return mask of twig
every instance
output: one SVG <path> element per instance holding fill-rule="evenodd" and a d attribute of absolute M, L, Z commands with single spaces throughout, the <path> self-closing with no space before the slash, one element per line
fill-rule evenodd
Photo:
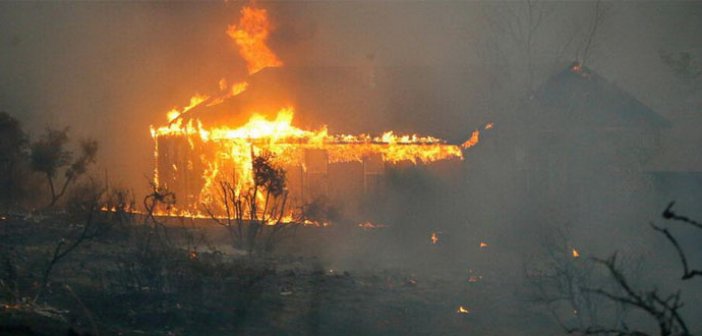
<path fill-rule="evenodd" d="M 78 303 L 82 308 L 89 320 L 91 325 L 92 331 L 95 336 L 99 336 L 100 333 L 94 318 L 91 312 L 78 296 L 76 294 L 68 284 L 64 286 L 71 295 Z"/>
<path fill-rule="evenodd" d="M 672 208 L 675 203 L 674 200 L 672 203 L 671 201 L 662 214 L 662 217 L 666 219 L 670 219 L 687 223 L 691 225 L 700 229 L 702 229 L 702 223 L 696 221 L 689 218 L 685 216 L 678 215 L 672 211 Z"/>
<path fill-rule="evenodd" d="M 662 228 L 655 225 L 651 223 L 652 228 L 657 231 L 661 233 L 669 240 L 676 250 L 676 251 L 683 266 L 683 274 L 681 278 L 683 280 L 687 280 L 692 278 L 696 276 L 702 276 L 702 270 L 690 270 L 685 253 L 683 252 L 682 248 L 678 242 L 670 232 L 667 228 Z"/>

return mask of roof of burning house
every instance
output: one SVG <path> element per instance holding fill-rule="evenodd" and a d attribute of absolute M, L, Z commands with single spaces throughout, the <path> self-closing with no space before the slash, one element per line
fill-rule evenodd
<path fill-rule="evenodd" d="M 605 127 L 669 127 L 670 123 L 664 118 L 630 94 L 594 71 L 577 63 L 573 63 L 572 65 L 556 74 L 549 79 L 539 88 L 534 97 L 536 104 L 537 111 L 543 110 L 543 106 L 553 113 L 543 116 L 561 121 L 571 121 Z"/>
<path fill-rule="evenodd" d="M 438 109 L 444 110 L 453 108 L 447 105 L 446 99 L 440 99 L 433 81 L 426 78 L 437 78 L 436 69 L 422 66 L 385 66 L 365 67 L 343 66 L 287 66 L 276 68 L 266 68 L 247 78 L 248 88 L 240 94 L 223 100 L 220 104 L 203 103 L 187 112 L 183 118 L 198 118 L 205 125 L 220 125 L 239 126 L 246 122 L 253 112 L 269 117 L 275 116 L 281 108 L 292 106 L 295 110 L 295 126 L 308 129 L 317 129 L 323 125 L 328 125 L 331 133 L 354 134 L 358 133 L 379 134 L 390 129 L 403 134 L 429 134 L 448 139 L 452 129 L 456 133 L 454 141 L 463 141 L 479 123 L 455 126 L 455 122 L 450 122 L 455 115 L 465 111 L 465 107 L 453 107 L 454 112 L 439 116 L 432 112 Z M 435 122 L 426 122 L 430 116 Z"/>
<path fill-rule="evenodd" d="M 275 115 L 279 109 L 292 105 L 297 109 L 296 122 L 306 122 L 299 119 L 307 117 L 316 125 L 328 123 L 328 119 L 346 121 L 343 116 L 358 114 L 359 110 L 373 110 L 374 106 L 366 106 L 376 99 L 372 95 L 381 93 L 374 91 L 363 77 L 358 68 L 338 66 L 316 67 L 302 67 L 288 66 L 276 68 L 266 68 L 247 78 L 248 88 L 239 95 L 226 98 L 219 104 L 202 104 L 188 112 L 191 117 L 195 117 L 208 124 L 212 122 L 236 126 L 247 120 L 253 112 L 270 116 Z M 364 101 L 359 101 L 357 97 L 364 97 Z"/>

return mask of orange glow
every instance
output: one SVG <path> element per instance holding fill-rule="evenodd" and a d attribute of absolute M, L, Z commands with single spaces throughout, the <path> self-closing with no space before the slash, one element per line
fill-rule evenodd
<path fill-rule="evenodd" d="M 176 107 L 167 112 L 167 118 L 169 122 L 172 122 L 186 112 L 208 99 L 209 97 L 205 95 L 196 94 L 190 98 L 190 103 L 186 106 L 179 110 Z"/>
<path fill-rule="evenodd" d="M 264 9 L 255 8 L 251 6 L 246 6 L 241 11 L 241 17 L 238 24 L 228 26 L 227 33 L 235 42 L 239 48 L 239 55 L 246 61 L 249 74 L 253 74 L 267 67 L 279 67 L 284 65 L 265 43 L 271 31 L 271 24 L 269 23 L 267 11 Z"/>
<path fill-rule="evenodd" d="M 572 250 L 572 256 L 573 258 L 577 258 L 580 257 L 580 253 L 574 248 Z"/>
<path fill-rule="evenodd" d="M 488 244 L 485 242 L 480 242 L 480 248 L 484 248 L 488 247 Z"/>
<path fill-rule="evenodd" d="M 461 305 L 461 306 L 458 307 L 456 312 L 460 314 L 468 314 L 470 313 L 470 309 L 467 307 Z"/>
<path fill-rule="evenodd" d="M 329 163 L 362 162 L 365 158 L 375 154 L 380 154 L 385 162 L 395 163 L 404 161 L 425 163 L 448 159 L 463 159 L 463 154 L 458 146 L 446 144 L 443 140 L 415 135 L 396 135 L 391 131 L 375 137 L 367 135 L 330 135 L 325 126 L 315 131 L 301 129 L 292 125 L 294 111 L 291 106 L 280 110 L 274 119 L 269 119 L 254 112 L 246 124 L 235 128 L 223 126 L 205 127 L 200 120 L 179 118 L 166 126 L 152 128 L 151 132 L 157 146 L 161 140 L 168 140 L 176 137 L 187 141 L 191 148 L 206 146 L 215 150 L 210 155 L 200 154 L 201 164 L 206 167 L 202 176 L 204 184 L 198 198 L 192 204 L 209 204 L 215 200 L 219 181 L 226 180 L 232 177 L 236 184 L 236 193 L 253 186 L 253 177 L 250 169 L 252 162 L 252 151 L 256 154 L 265 152 L 273 154 L 275 163 L 284 166 L 303 166 L 305 149 L 321 149 L 327 152 Z M 171 166 L 171 170 L 175 172 L 181 167 Z M 161 172 L 155 172 L 156 183 Z M 154 154 L 158 161 L 158 153 Z"/>
<path fill-rule="evenodd" d="M 236 96 L 244 92 L 248 87 L 248 83 L 246 82 L 240 82 L 233 85 L 232 84 L 231 90 L 230 92 L 231 96 Z"/>
<path fill-rule="evenodd" d="M 437 233 L 433 232 L 431 236 L 431 240 L 432 244 L 437 244 L 439 240 Z"/>
<path fill-rule="evenodd" d="M 487 125 L 483 128 L 486 130 L 492 129 L 494 125 L 491 121 L 490 123 L 486 124 Z"/>
<path fill-rule="evenodd" d="M 374 224 L 368 221 L 363 223 L 358 224 L 358 227 L 364 230 L 372 230 L 386 227 L 385 225 L 379 224 Z"/>
<path fill-rule="evenodd" d="M 570 70 L 575 73 L 581 73 L 582 71 L 582 67 L 581 63 L 577 62 L 576 62 L 572 64 Z"/>
<path fill-rule="evenodd" d="M 206 147 L 210 149 L 199 155 L 199 164 L 205 168 L 201 177 L 204 183 L 197 197 L 188 203 L 196 207 L 188 211 L 191 216 L 203 216 L 197 208 L 201 203 L 218 209 L 222 204 L 216 204 L 220 181 L 232 179 L 235 183 L 235 192 L 240 192 L 253 186 L 253 176 L 250 168 L 252 164 L 252 154 L 269 153 L 273 155 L 275 163 L 281 166 L 304 166 L 304 150 L 317 149 L 326 151 L 329 163 L 362 162 L 367 157 L 379 154 L 385 162 L 395 163 L 404 161 L 425 163 L 449 159 L 463 159 L 463 154 L 459 146 L 447 144 L 442 140 L 432 137 L 413 135 L 397 135 L 390 131 L 375 137 L 368 135 L 330 135 L 326 127 L 315 130 L 303 130 L 292 125 L 295 110 L 291 107 L 281 109 L 272 120 L 254 112 L 246 124 L 239 127 L 217 126 L 205 127 L 200 120 L 191 118 L 178 118 L 167 125 L 157 128 L 152 127 L 151 133 L 157 147 L 154 154 L 158 165 L 158 143 L 176 138 L 186 142 L 191 149 Z M 158 183 L 162 172 L 154 171 L 154 182 Z M 184 168 L 172 164 L 170 170 L 174 173 Z"/>
<path fill-rule="evenodd" d="M 480 131 L 478 130 L 474 130 L 476 131 L 473 131 L 470 138 L 465 142 L 461 145 L 462 148 L 467 149 L 472 147 L 478 144 L 479 142 Z"/>

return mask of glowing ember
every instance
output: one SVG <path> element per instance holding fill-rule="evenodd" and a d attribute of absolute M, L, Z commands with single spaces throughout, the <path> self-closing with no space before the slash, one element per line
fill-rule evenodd
<path fill-rule="evenodd" d="M 431 235 L 431 240 L 432 244 L 437 244 L 439 240 L 437 233 L 433 232 Z"/>
<path fill-rule="evenodd" d="M 575 73 L 581 73 L 582 71 L 582 66 L 580 62 L 576 62 L 572 64 L 570 70 Z"/>
<path fill-rule="evenodd" d="M 458 307 L 456 312 L 460 314 L 468 314 L 470 313 L 470 309 L 467 307 L 461 305 L 461 306 Z"/>
<path fill-rule="evenodd" d="M 577 258 L 580 257 L 580 253 L 574 248 L 572 250 L 572 256 L 573 258 Z"/>
<path fill-rule="evenodd" d="M 374 224 L 370 222 L 366 222 L 358 224 L 358 227 L 364 230 L 372 230 L 386 227 L 385 225 L 379 224 Z"/>
<path fill-rule="evenodd" d="M 488 244 L 485 242 L 480 242 L 479 246 L 481 247 L 479 248 L 484 248 L 488 247 Z"/>

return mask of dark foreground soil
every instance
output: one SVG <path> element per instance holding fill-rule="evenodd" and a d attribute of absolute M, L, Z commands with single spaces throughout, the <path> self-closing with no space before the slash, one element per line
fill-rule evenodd
<path fill-rule="evenodd" d="M 34 302 L 42 273 L 55 247 L 63 237 L 68 243 L 81 230 L 60 214 L 38 216 L 2 215 L 0 231 L 1 236 L 0 335 L 377 335 L 493 335 L 556 334 L 547 317 L 518 298 L 518 289 L 513 283 L 520 270 L 514 268 L 514 274 L 501 274 L 489 266 L 496 260 L 480 256 L 489 248 L 476 248 L 474 260 L 457 260 L 449 248 L 422 238 L 407 253 L 392 238 L 398 234 L 390 229 L 364 230 L 353 225 L 326 228 L 302 227 L 288 233 L 288 237 L 277 246 L 274 253 L 260 253 L 254 256 L 233 248 L 223 228 L 209 224 L 178 221 L 169 224 L 166 238 L 142 229 L 139 218 L 110 228 L 105 234 L 83 243 L 55 266 L 46 291 Z M 460 305 L 469 313 L 458 313 Z"/>

